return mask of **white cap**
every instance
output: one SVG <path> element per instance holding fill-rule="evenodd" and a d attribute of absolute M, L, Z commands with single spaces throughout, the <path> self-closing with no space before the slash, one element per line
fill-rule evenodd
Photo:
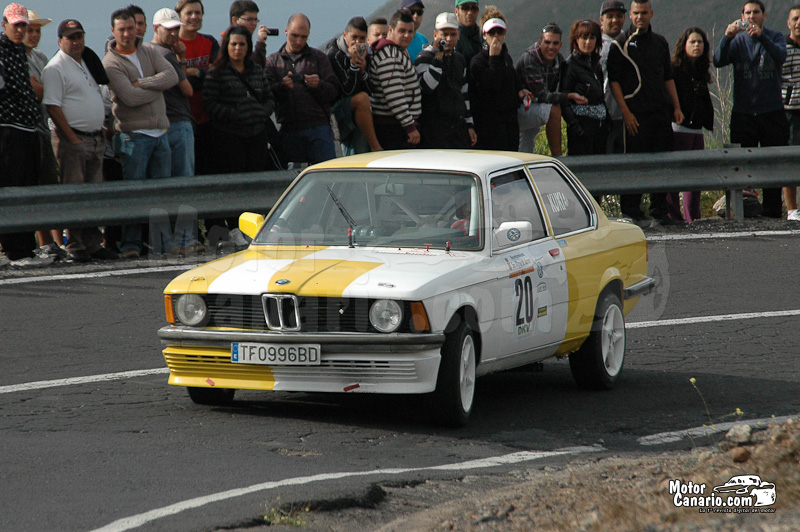
<path fill-rule="evenodd" d="M 162 26 L 171 29 L 183 25 L 177 12 L 169 8 L 162 8 L 155 12 L 153 19 L 153 24 L 156 26 Z"/>
<path fill-rule="evenodd" d="M 495 28 L 500 28 L 507 31 L 507 26 L 503 20 L 499 18 L 493 18 L 486 21 L 483 26 L 482 31 L 484 34 Z"/>
<path fill-rule="evenodd" d="M 438 14 L 435 20 L 435 28 L 436 30 L 448 28 L 458 30 L 459 28 L 458 21 L 456 15 L 452 12 L 444 12 L 439 14 Z"/>

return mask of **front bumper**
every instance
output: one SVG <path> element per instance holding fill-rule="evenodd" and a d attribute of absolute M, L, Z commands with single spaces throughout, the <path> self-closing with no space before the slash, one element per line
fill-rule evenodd
<path fill-rule="evenodd" d="M 395 394 L 432 392 L 435 388 L 444 334 L 279 333 L 245 330 L 212 330 L 170 326 L 160 329 L 158 333 L 165 348 L 163 352 L 170 374 L 169 383 L 173 385 L 283 391 L 389 393 Z M 271 366 L 231 363 L 231 342 L 263 342 L 289 344 L 312 343 L 321 346 L 321 365 Z"/>

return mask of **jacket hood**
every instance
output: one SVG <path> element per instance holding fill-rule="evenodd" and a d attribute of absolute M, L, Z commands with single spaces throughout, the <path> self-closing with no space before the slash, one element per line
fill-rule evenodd
<path fill-rule="evenodd" d="M 401 47 L 394 42 L 386 38 L 382 38 L 373 45 L 373 50 L 377 51 L 388 46 L 395 46 L 399 48 Z"/>

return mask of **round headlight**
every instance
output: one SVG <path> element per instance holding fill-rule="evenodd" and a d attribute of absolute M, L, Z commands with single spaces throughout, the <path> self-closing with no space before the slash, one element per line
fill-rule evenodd
<path fill-rule="evenodd" d="M 175 306 L 175 314 L 179 321 L 189 326 L 195 326 L 203 322 L 207 313 L 207 307 L 205 302 L 202 297 L 196 294 L 186 294 L 178 297 Z"/>
<path fill-rule="evenodd" d="M 403 314 L 401 306 L 396 302 L 392 300 L 379 300 L 372 304 L 369 314 L 370 322 L 379 332 L 389 333 L 394 331 L 401 325 Z"/>

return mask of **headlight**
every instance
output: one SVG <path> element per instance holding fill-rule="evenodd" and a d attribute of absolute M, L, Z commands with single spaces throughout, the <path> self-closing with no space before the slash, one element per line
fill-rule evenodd
<path fill-rule="evenodd" d="M 389 333 L 394 331 L 401 325 L 403 314 L 401 306 L 396 302 L 392 300 L 377 300 L 371 307 L 369 314 L 370 322 L 379 332 Z"/>
<path fill-rule="evenodd" d="M 201 296 L 194 294 L 186 294 L 178 297 L 175 304 L 175 313 L 179 321 L 188 326 L 195 326 L 201 323 L 205 320 L 207 312 L 207 307 L 205 302 Z"/>

